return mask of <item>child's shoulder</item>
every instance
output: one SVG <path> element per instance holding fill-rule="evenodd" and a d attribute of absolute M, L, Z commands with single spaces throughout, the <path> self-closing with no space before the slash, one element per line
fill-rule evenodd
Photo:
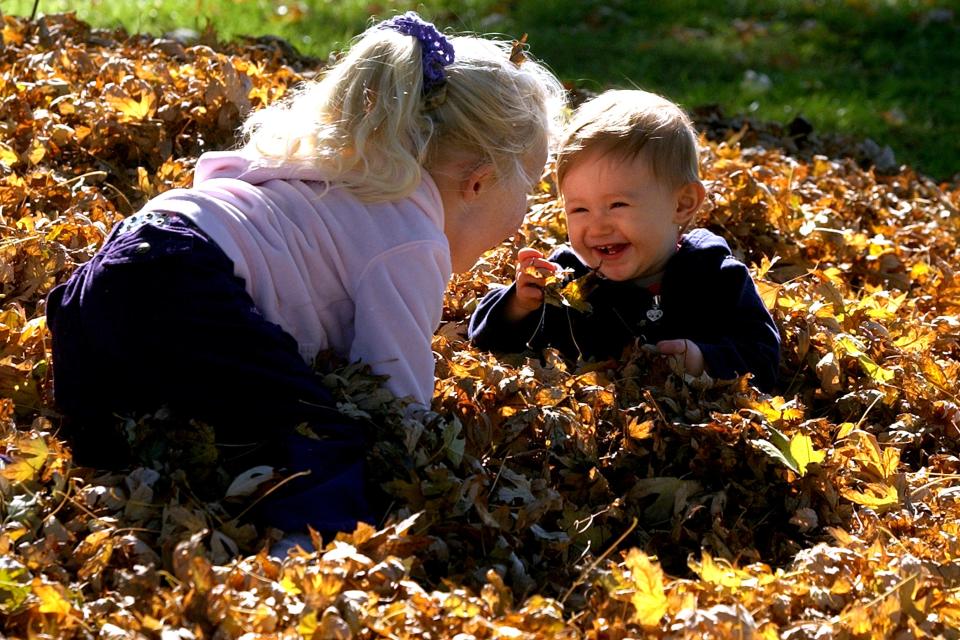
<path fill-rule="evenodd" d="M 680 245 L 680 252 L 684 253 L 699 254 L 715 254 L 722 257 L 732 254 L 728 243 L 724 238 L 704 228 L 696 228 L 683 235 Z"/>
<path fill-rule="evenodd" d="M 698 228 L 688 232 L 682 236 L 677 252 L 667 265 L 667 270 L 675 276 L 684 274 L 688 274 L 700 278 L 711 272 L 716 272 L 742 264 L 733 255 L 727 241 L 719 235 L 703 228 Z"/>
<path fill-rule="evenodd" d="M 685 263 L 697 263 L 702 265 L 706 263 L 720 265 L 729 262 L 739 263 L 740 262 L 733 254 L 729 244 L 725 238 L 713 232 L 703 228 L 697 228 L 684 234 L 681 238 L 675 258 L 670 262 Z"/>

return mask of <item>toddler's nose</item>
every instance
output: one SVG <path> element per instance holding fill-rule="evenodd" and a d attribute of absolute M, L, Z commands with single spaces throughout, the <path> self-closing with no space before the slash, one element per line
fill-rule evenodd
<path fill-rule="evenodd" d="M 613 230 L 613 226 L 609 218 L 604 215 L 600 215 L 591 220 L 588 226 L 588 235 L 599 238 L 607 236 L 611 234 Z"/>

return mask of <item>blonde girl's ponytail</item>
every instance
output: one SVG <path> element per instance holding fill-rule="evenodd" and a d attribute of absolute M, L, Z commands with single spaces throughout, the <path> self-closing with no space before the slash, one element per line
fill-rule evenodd
<path fill-rule="evenodd" d="M 563 104 L 563 89 L 551 72 L 531 59 L 519 65 L 509 60 L 511 44 L 470 36 L 444 38 L 452 47 L 452 61 L 442 58 L 442 77 L 438 80 L 435 55 L 430 69 L 425 45 L 417 38 L 379 24 L 360 35 L 346 54 L 324 74 L 321 80 L 298 87 L 289 98 L 252 114 L 244 125 L 246 148 L 270 163 L 302 162 L 317 165 L 331 183 L 339 183 L 363 201 L 386 201 L 407 197 L 417 186 L 439 147 L 460 149 L 494 165 L 502 180 L 537 178 L 523 175 L 523 156 L 532 149 L 543 148 L 556 129 Z"/>

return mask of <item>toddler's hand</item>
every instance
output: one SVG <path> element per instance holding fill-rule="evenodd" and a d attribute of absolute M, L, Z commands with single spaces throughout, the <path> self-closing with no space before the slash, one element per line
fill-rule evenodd
<path fill-rule="evenodd" d="M 518 321 L 540 307 L 544 299 L 544 288 L 547 276 L 558 269 L 558 265 L 546 260 L 540 251 L 530 248 L 522 248 L 518 253 L 516 269 L 516 293 L 509 301 L 506 311 L 508 318 L 512 321 Z"/>
<path fill-rule="evenodd" d="M 684 339 L 663 340 L 657 343 L 657 348 L 660 353 L 671 357 L 676 364 L 678 369 L 682 368 L 683 371 L 694 376 L 698 376 L 704 371 L 705 365 L 703 355 L 700 349 L 695 343 L 690 340 Z"/>

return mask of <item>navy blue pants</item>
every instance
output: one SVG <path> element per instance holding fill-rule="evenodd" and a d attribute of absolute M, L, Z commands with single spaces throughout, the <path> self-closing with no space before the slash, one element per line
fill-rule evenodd
<path fill-rule="evenodd" d="M 233 263 L 214 242 L 190 222 L 177 216 L 138 213 L 114 228 L 101 250 L 49 295 L 46 316 L 52 336 L 54 400 L 69 420 L 76 450 L 109 447 L 108 427 L 116 414 L 145 414 L 167 405 L 175 415 L 202 420 L 214 427 L 219 445 L 252 445 L 264 457 L 249 464 L 272 464 L 291 472 L 310 471 L 264 501 L 260 514 L 270 525 L 286 530 L 302 529 L 308 524 L 322 531 L 351 530 L 358 520 L 371 520 L 364 494 L 363 463 L 368 443 L 364 429 L 333 410 L 330 394 L 299 354 L 294 338 L 261 315 L 240 279 L 233 275 Z M 320 440 L 295 434 L 292 427 L 306 421 Z"/>

